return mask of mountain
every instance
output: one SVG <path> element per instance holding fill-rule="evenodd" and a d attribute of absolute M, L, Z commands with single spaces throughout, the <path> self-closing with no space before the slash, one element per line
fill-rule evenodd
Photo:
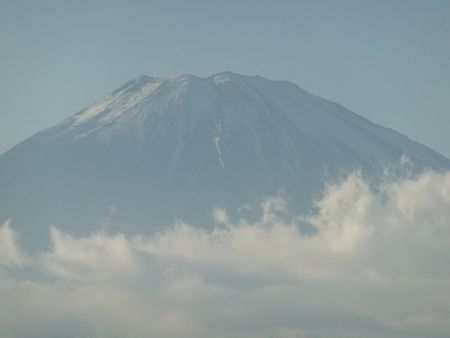
<path fill-rule="evenodd" d="M 139 228 L 151 231 L 181 218 L 196 224 L 211 224 L 210 216 L 214 207 L 224 207 L 237 213 L 239 207 L 281 191 L 288 200 L 292 210 L 297 212 L 307 210 L 323 186 L 324 180 L 336 178 L 344 172 L 358 168 L 370 179 L 379 180 L 385 168 L 398 168 L 400 158 L 408 158 L 411 170 L 418 172 L 428 169 L 441 170 L 450 168 L 450 160 L 394 131 L 375 124 L 334 103 L 309 93 L 290 82 L 268 80 L 258 76 L 246 76 L 225 72 L 205 78 L 188 75 L 172 78 L 155 78 L 143 76 L 128 82 L 103 99 L 57 125 L 36 134 L 0 156 L 0 221 L 12 217 L 15 225 L 26 236 L 25 241 L 40 241 L 48 237 L 48 224 L 56 224 L 78 234 L 89 232 L 99 219 L 107 217 L 114 211 L 114 219 L 134 229 Z"/>

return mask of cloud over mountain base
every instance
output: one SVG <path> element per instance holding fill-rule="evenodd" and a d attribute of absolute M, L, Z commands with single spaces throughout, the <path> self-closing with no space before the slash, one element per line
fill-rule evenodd
<path fill-rule="evenodd" d="M 312 213 L 293 218 L 285 216 L 286 202 L 278 196 L 262 202 L 260 219 L 254 222 L 243 219 L 231 224 L 225 210 L 216 209 L 213 213 L 217 227 L 209 231 L 179 221 L 167 231 L 148 237 L 109 232 L 103 229 L 83 238 L 76 238 L 55 227 L 51 227 L 52 248 L 45 252 L 30 255 L 20 245 L 20 235 L 13 231 L 14 224 L 8 221 L 0 229 L 0 337 L 320 337 L 450 337 L 450 173 L 428 172 L 419 176 L 403 180 L 387 181 L 374 191 L 356 172 L 339 184 L 328 185 Z M 305 223 L 317 229 L 315 234 L 301 232 Z"/>

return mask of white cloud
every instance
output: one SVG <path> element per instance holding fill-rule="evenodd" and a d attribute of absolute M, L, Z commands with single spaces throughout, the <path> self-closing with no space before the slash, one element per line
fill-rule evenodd
<path fill-rule="evenodd" d="M 355 172 L 348 177 L 344 183 L 337 185 L 327 186 L 323 198 L 315 203 L 318 213 L 309 218 L 309 220 L 319 232 L 318 238 L 323 241 L 333 250 L 337 252 L 353 252 L 359 244 L 373 234 L 374 230 L 374 220 L 369 213 L 374 213 L 375 215 L 379 212 L 377 196 L 373 194 L 368 183 L 364 181 L 359 173 Z"/>
<path fill-rule="evenodd" d="M 0 317 L 0 336 L 11 337 L 83 336 L 88 337 L 211 337 L 446 337 L 450 335 L 450 304 L 448 300 L 450 289 L 450 174 L 429 172 L 420 176 L 386 183 L 374 190 L 357 172 L 339 184 L 328 186 L 311 214 L 293 218 L 286 216 L 286 203 L 279 195 L 262 202 L 260 219 L 253 222 L 243 219 L 231 224 L 225 209 L 212 211 L 218 226 L 212 230 L 205 230 L 179 221 L 172 228 L 149 237 L 128 237 L 123 234 L 96 233 L 84 238 L 76 238 L 55 228 L 51 229 L 52 249 L 29 258 L 32 263 L 24 265 L 24 256 L 17 247 L 17 237 L 7 223 L 0 231 L 1 254 L 3 264 L 19 266 L 24 270 L 21 276 L 5 270 L 0 274 L 0 310 L 8 315 Z M 317 234 L 302 233 L 304 221 L 314 226 Z"/>
<path fill-rule="evenodd" d="M 51 238 L 53 246 L 51 251 L 41 255 L 40 259 L 47 272 L 54 276 L 62 278 L 78 280 L 83 280 L 101 277 L 104 278 L 109 278 L 113 275 L 122 276 L 133 276 L 136 272 L 136 268 L 133 255 L 130 247 L 128 241 L 123 234 L 119 234 L 112 236 L 108 236 L 103 233 L 95 233 L 88 237 L 77 239 L 61 231 L 55 227 L 51 227 Z"/>
<path fill-rule="evenodd" d="M 228 224 L 228 215 L 226 209 L 220 208 L 214 208 L 213 213 L 213 217 L 216 222 L 220 224 Z"/>
<path fill-rule="evenodd" d="M 11 227 L 11 220 L 7 220 L 0 228 L 0 266 L 2 265 L 11 267 L 16 266 L 22 266 L 25 262 L 25 257 L 21 251 L 18 244 L 18 235 Z"/>

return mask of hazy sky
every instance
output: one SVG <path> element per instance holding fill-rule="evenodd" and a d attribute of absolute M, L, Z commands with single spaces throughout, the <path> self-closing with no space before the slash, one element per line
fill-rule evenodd
<path fill-rule="evenodd" d="M 110 92 L 121 84 L 138 75 L 167 76 L 189 73 L 204 76 L 227 70 L 250 75 L 255 74 L 274 79 L 291 80 L 310 92 L 335 101 L 374 121 L 398 130 L 450 157 L 450 0 L 361 1 L 112 1 L 0 1 L 0 153 L 34 133 L 60 121 Z"/>

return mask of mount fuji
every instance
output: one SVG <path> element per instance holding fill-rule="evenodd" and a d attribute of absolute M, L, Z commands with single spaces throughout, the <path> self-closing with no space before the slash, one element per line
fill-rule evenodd
<path fill-rule="evenodd" d="M 48 236 L 48 225 L 56 224 L 78 234 L 90 232 L 93 226 L 113 212 L 116 220 L 131 227 L 152 231 L 171 223 L 178 218 L 197 224 L 211 224 L 211 212 L 215 206 L 239 213 L 240 207 L 254 203 L 265 196 L 282 193 L 288 201 L 292 211 L 301 212 L 308 210 L 322 189 L 325 181 L 337 178 L 344 173 L 356 169 L 371 180 L 380 180 L 386 167 L 402 176 L 402 162 L 408 159 L 408 170 L 417 173 L 428 169 L 445 170 L 450 168 L 449 159 L 401 134 L 368 121 L 340 105 L 308 93 L 291 82 L 270 80 L 257 76 L 247 76 L 226 72 L 204 78 L 188 75 L 172 78 L 153 78 L 145 75 L 128 82 L 103 99 L 52 127 L 36 134 L 0 156 L 0 221 L 13 217 L 15 226 L 29 242 L 44 241 Z"/>

